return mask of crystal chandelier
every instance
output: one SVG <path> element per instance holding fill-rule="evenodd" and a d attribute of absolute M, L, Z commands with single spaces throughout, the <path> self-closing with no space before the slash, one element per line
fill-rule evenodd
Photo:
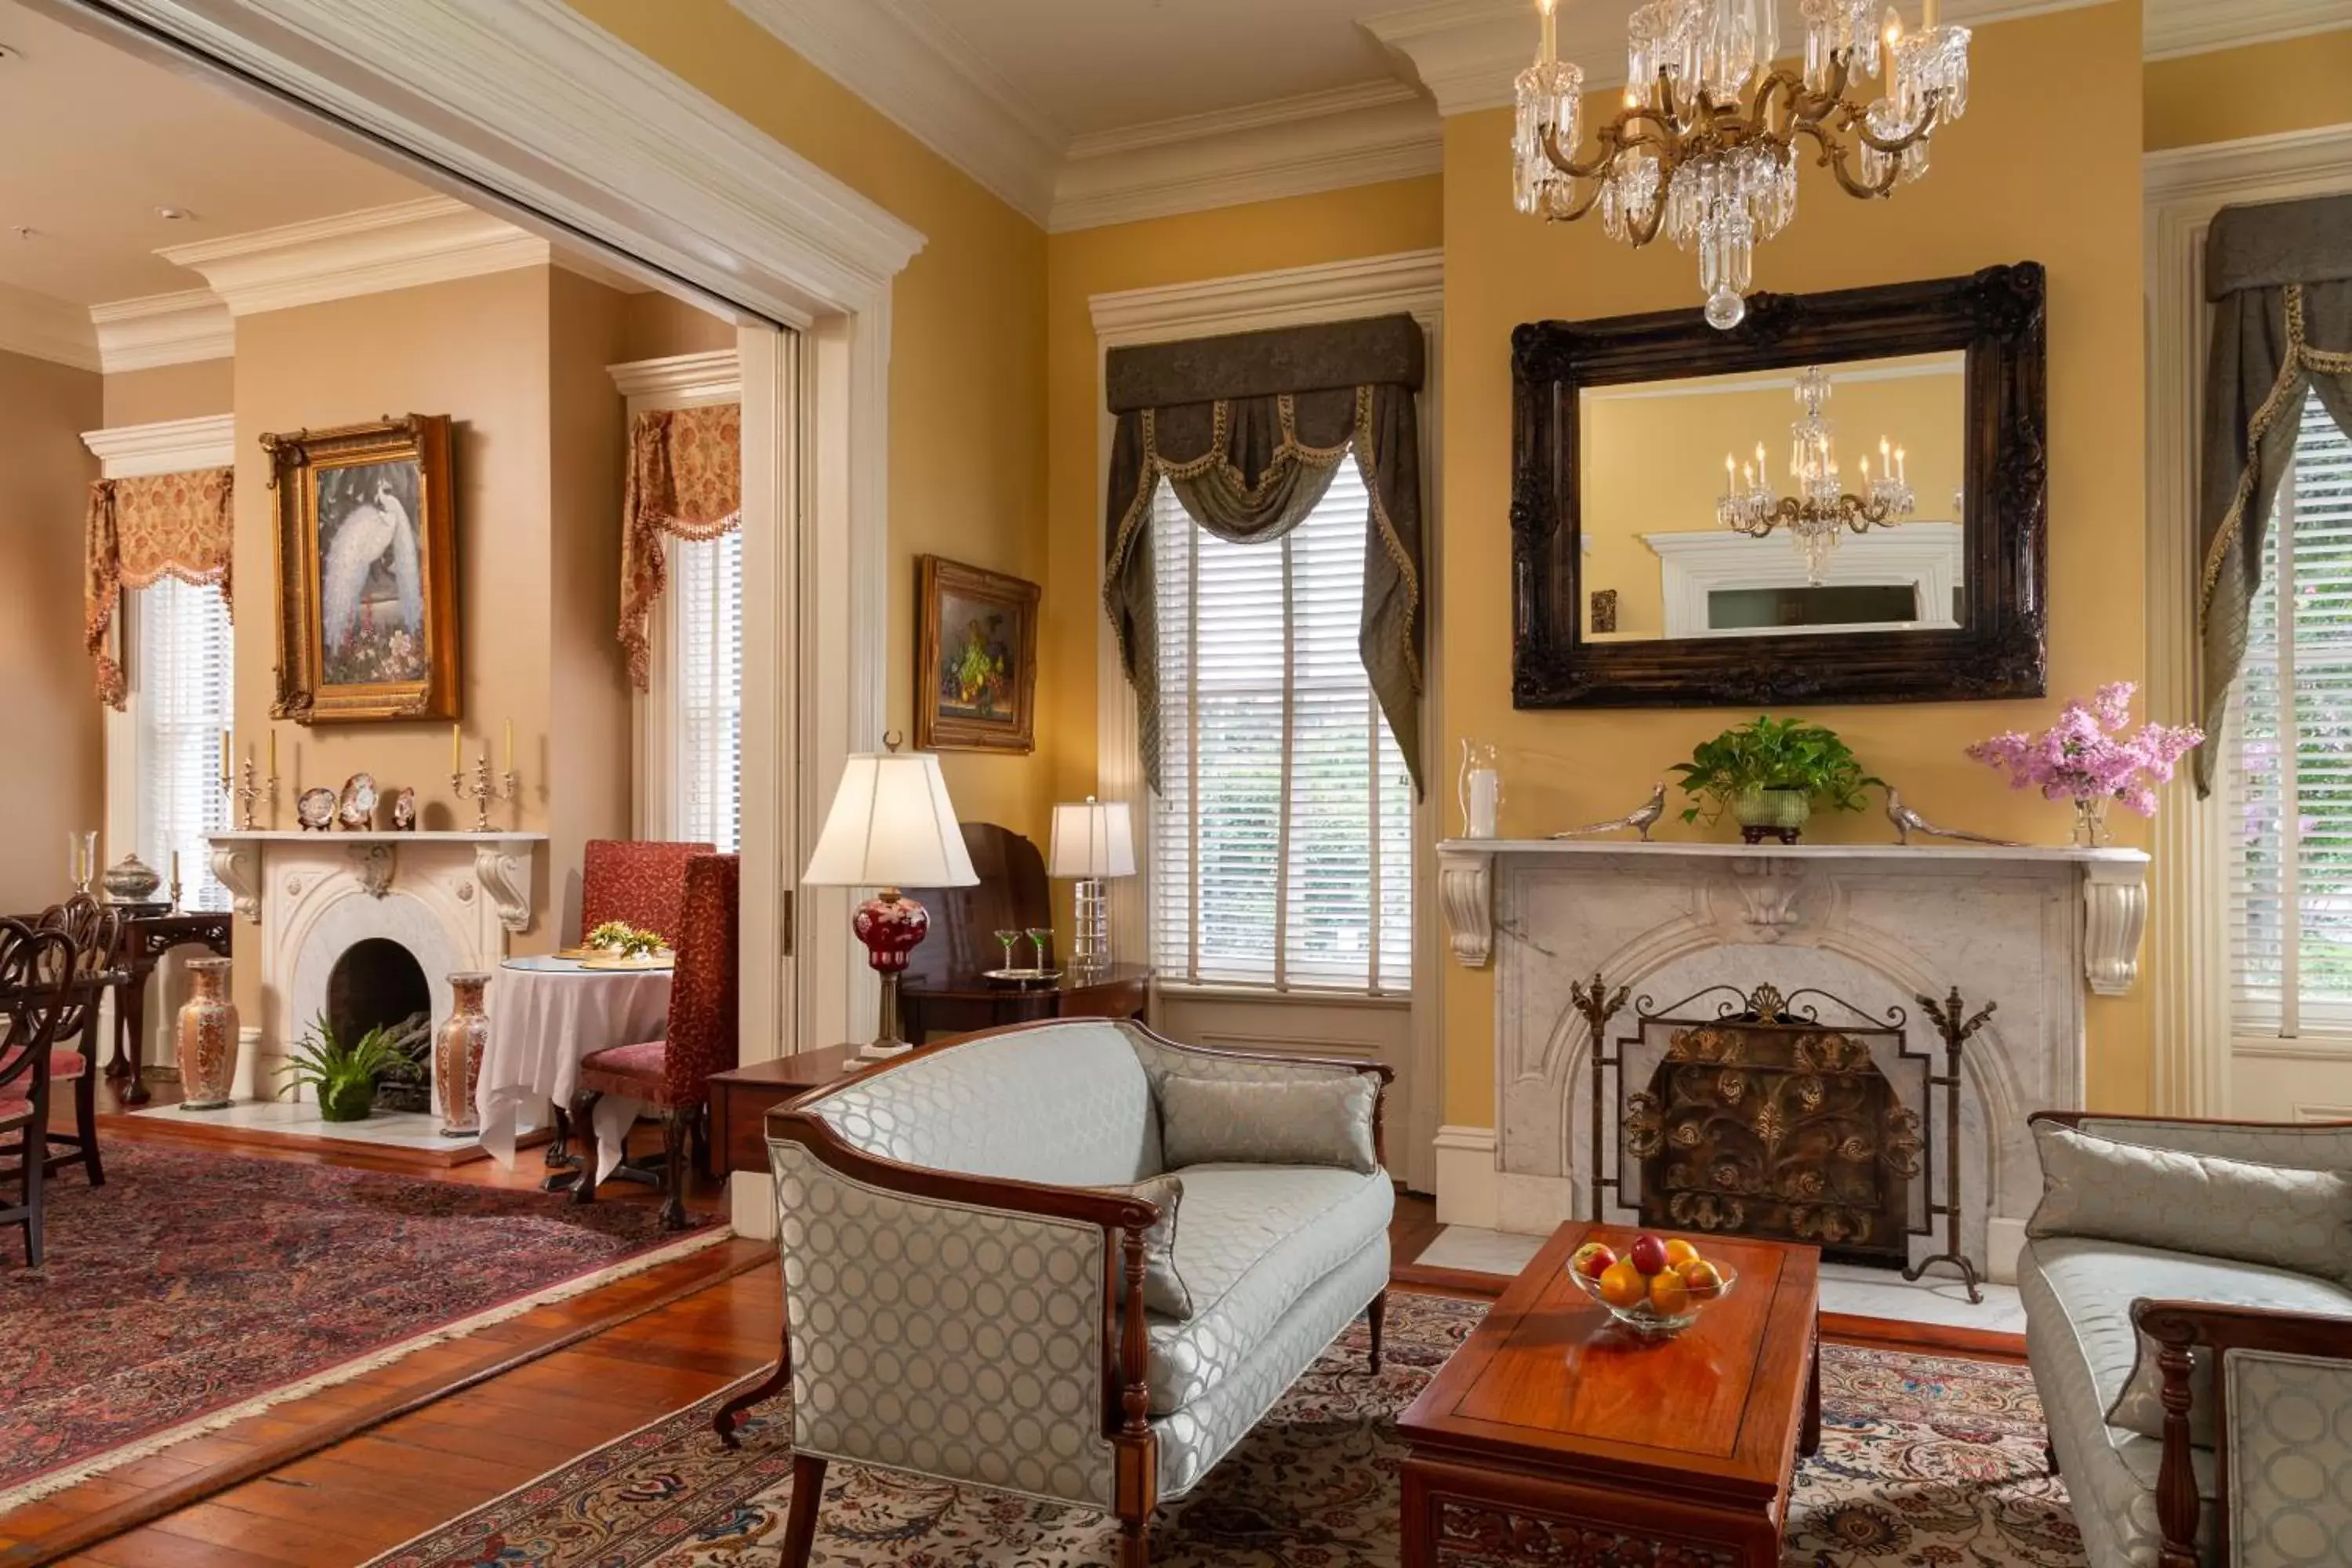
<path fill-rule="evenodd" d="M 1879 446 L 1879 472 L 1874 477 L 1867 456 L 1861 460 L 1862 494 L 1843 491 L 1832 422 L 1824 413 L 1832 386 L 1820 366 L 1809 367 L 1796 384 L 1795 395 L 1804 413 L 1792 422 L 1790 471 L 1797 494 L 1782 497 L 1769 485 L 1764 444 L 1759 443 L 1752 462 L 1736 464 L 1733 455 L 1725 456 L 1726 489 L 1717 506 L 1717 521 L 1734 531 L 1759 539 L 1786 526 L 1805 557 L 1808 585 L 1821 585 L 1830 560 L 1844 532 L 1892 526 L 1915 513 L 1916 499 L 1906 480 L 1906 451 L 1882 437 Z"/>
<path fill-rule="evenodd" d="M 1647 0 L 1630 17 L 1625 108 L 1597 132 L 1597 151 L 1579 163 L 1583 70 L 1557 58 L 1554 0 L 1538 0 L 1541 19 L 1539 58 L 1516 79 L 1515 202 L 1521 214 L 1573 221 L 1597 207 L 1605 233 L 1639 247 L 1664 230 L 1683 250 L 1697 248 L 1708 322 L 1727 330 L 1744 317 L 1755 244 L 1774 236 L 1795 216 L 1799 138 L 1810 138 L 1843 190 L 1859 198 L 1881 197 L 1927 171 L 1932 132 L 1962 117 L 1967 104 L 1969 28 L 1937 25 L 1937 0 L 1925 0 L 1924 28 L 1907 36 L 1891 5 L 1880 31 L 1871 26 L 1876 0 L 1801 0 L 1805 33 L 1802 72 L 1775 65 L 1779 44 L 1775 0 Z M 1846 95 L 1854 81 L 1882 73 L 1885 93 L 1865 106 Z"/>

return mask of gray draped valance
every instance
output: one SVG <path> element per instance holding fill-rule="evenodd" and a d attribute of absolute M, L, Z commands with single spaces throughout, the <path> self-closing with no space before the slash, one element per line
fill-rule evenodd
<path fill-rule="evenodd" d="M 1419 723 L 1423 645 L 1422 510 L 1415 394 L 1424 374 L 1424 338 L 1411 315 L 1400 315 L 1114 350 L 1107 363 L 1108 402 L 1118 422 L 1108 482 L 1105 607 L 1117 632 L 1124 668 L 1137 693 L 1145 771 L 1156 789 L 1161 782 L 1156 595 L 1150 531 L 1152 495 L 1164 479 L 1193 521 L 1219 539 L 1245 544 L 1278 541 L 1313 511 L 1340 461 L 1352 452 L 1370 497 L 1360 649 L 1370 683 L 1420 794 L 1423 788 Z"/>
<path fill-rule="evenodd" d="M 2339 426 L 2352 433 L 2352 195 L 2221 209 L 2209 229 L 2206 260 L 2207 292 L 2215 310 L 2205 397 L 2199 518 L 2202 568 L 2200 607 L 2205 725 L 2217 737 L 2245 649 L 2249 608 L 2261 584 L 2264 539 L 2278 490 L 2294 453 L 2306 392 L 2315 393 Z M 2194 753 L 2197 788 L 2209 795 L 2219 748 L 2210 744 Z"/>

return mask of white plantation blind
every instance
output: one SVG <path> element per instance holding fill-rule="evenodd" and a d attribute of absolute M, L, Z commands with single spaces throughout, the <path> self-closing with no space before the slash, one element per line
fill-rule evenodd
<path fill-rule="evenodd" d="M 2282 489 L 2265 550 L 2263 586 L 2251 608 L 2247 657 L 2231 701 L 2227 762 L 2233 1021 L 2241 1033 L 2282 1036 L 2352 1031 L 2352 444 L 2314 397 L 2305 403 L 2295 463 Z"/>
<path fill-rule="evenodd" d="M 1375 700 L 1358 651 L 1368 499 L 1354 461 L 1348 459 L 1312 515 L 1282 541 L 1243 545 L 1223 542 L 1196 525 L 1165 483 L 1154 496 L 1152 522 L 1160 644 L 1163 791 L 1152 805 L 1151 939 L 1160 975 L 1173 981 L 1378 994 L 1409 992 L 1412 979 L 1412 787 L 1403 762 Z"/>
<path fill-rule="evenodd" d="M 215 585 L 196 586 L 166 576 L 136 592 L 131 704 L 136 740 L 138 854 L 169 882 L 173 852 L 180 855 L 184 907 L 226 910 L 230 896 L 211 873 L 206 834 L 230 826 L 230 804 L 218 784 L 221 738 L 233 723 L 233 639 L 230 617 Z"/>
<path fill-rule="evenodd" d="M 712 841 L 722 853 L 735 853 L 740 847 L 742 659 L 742 537 L 740 529 L 706 541 L 672 542 L 671 612 L 675 635 L 672 665 L 677 748 L 678 835 L 687 841 Z"/>

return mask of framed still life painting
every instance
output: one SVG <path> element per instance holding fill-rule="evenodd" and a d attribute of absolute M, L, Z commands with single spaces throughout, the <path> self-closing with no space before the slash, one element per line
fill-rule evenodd
<path fill-rule="evenodd" d="M 277 695 L 271 716 L 303 722 L 458 718 L 459 658 L 456 593 L 456 545 L 447 416 L 413 416 L 362 425 L 262 436 L 271 460 L 276 514 L 275 552 L 278 598 Z"/>
<path fill-rule="evenodd" d="M 1033 751 L 1036 627 L 1040 587 L 1035 584 L 927 554 L 919 558 L 919 626 L 916 746 L 924 750 Z"/>

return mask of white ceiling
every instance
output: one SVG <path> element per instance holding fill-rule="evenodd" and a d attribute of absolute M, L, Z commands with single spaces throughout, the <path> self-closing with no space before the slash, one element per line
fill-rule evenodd
<path fill-rule="evenodd" d="M 188 289 L 201 280 L 153 254 L 155 249 L 416 198 L 427 194 L 420 184 L 283 123 L 209 87 L 145 63 L 7 0 L 1 0 L 0 145 L 15 151 L 0 163 L 0 282 L 79 306 Z M 185 209 L 190 218 L 169 222 L 154 213 L 159 205 Z"/>

